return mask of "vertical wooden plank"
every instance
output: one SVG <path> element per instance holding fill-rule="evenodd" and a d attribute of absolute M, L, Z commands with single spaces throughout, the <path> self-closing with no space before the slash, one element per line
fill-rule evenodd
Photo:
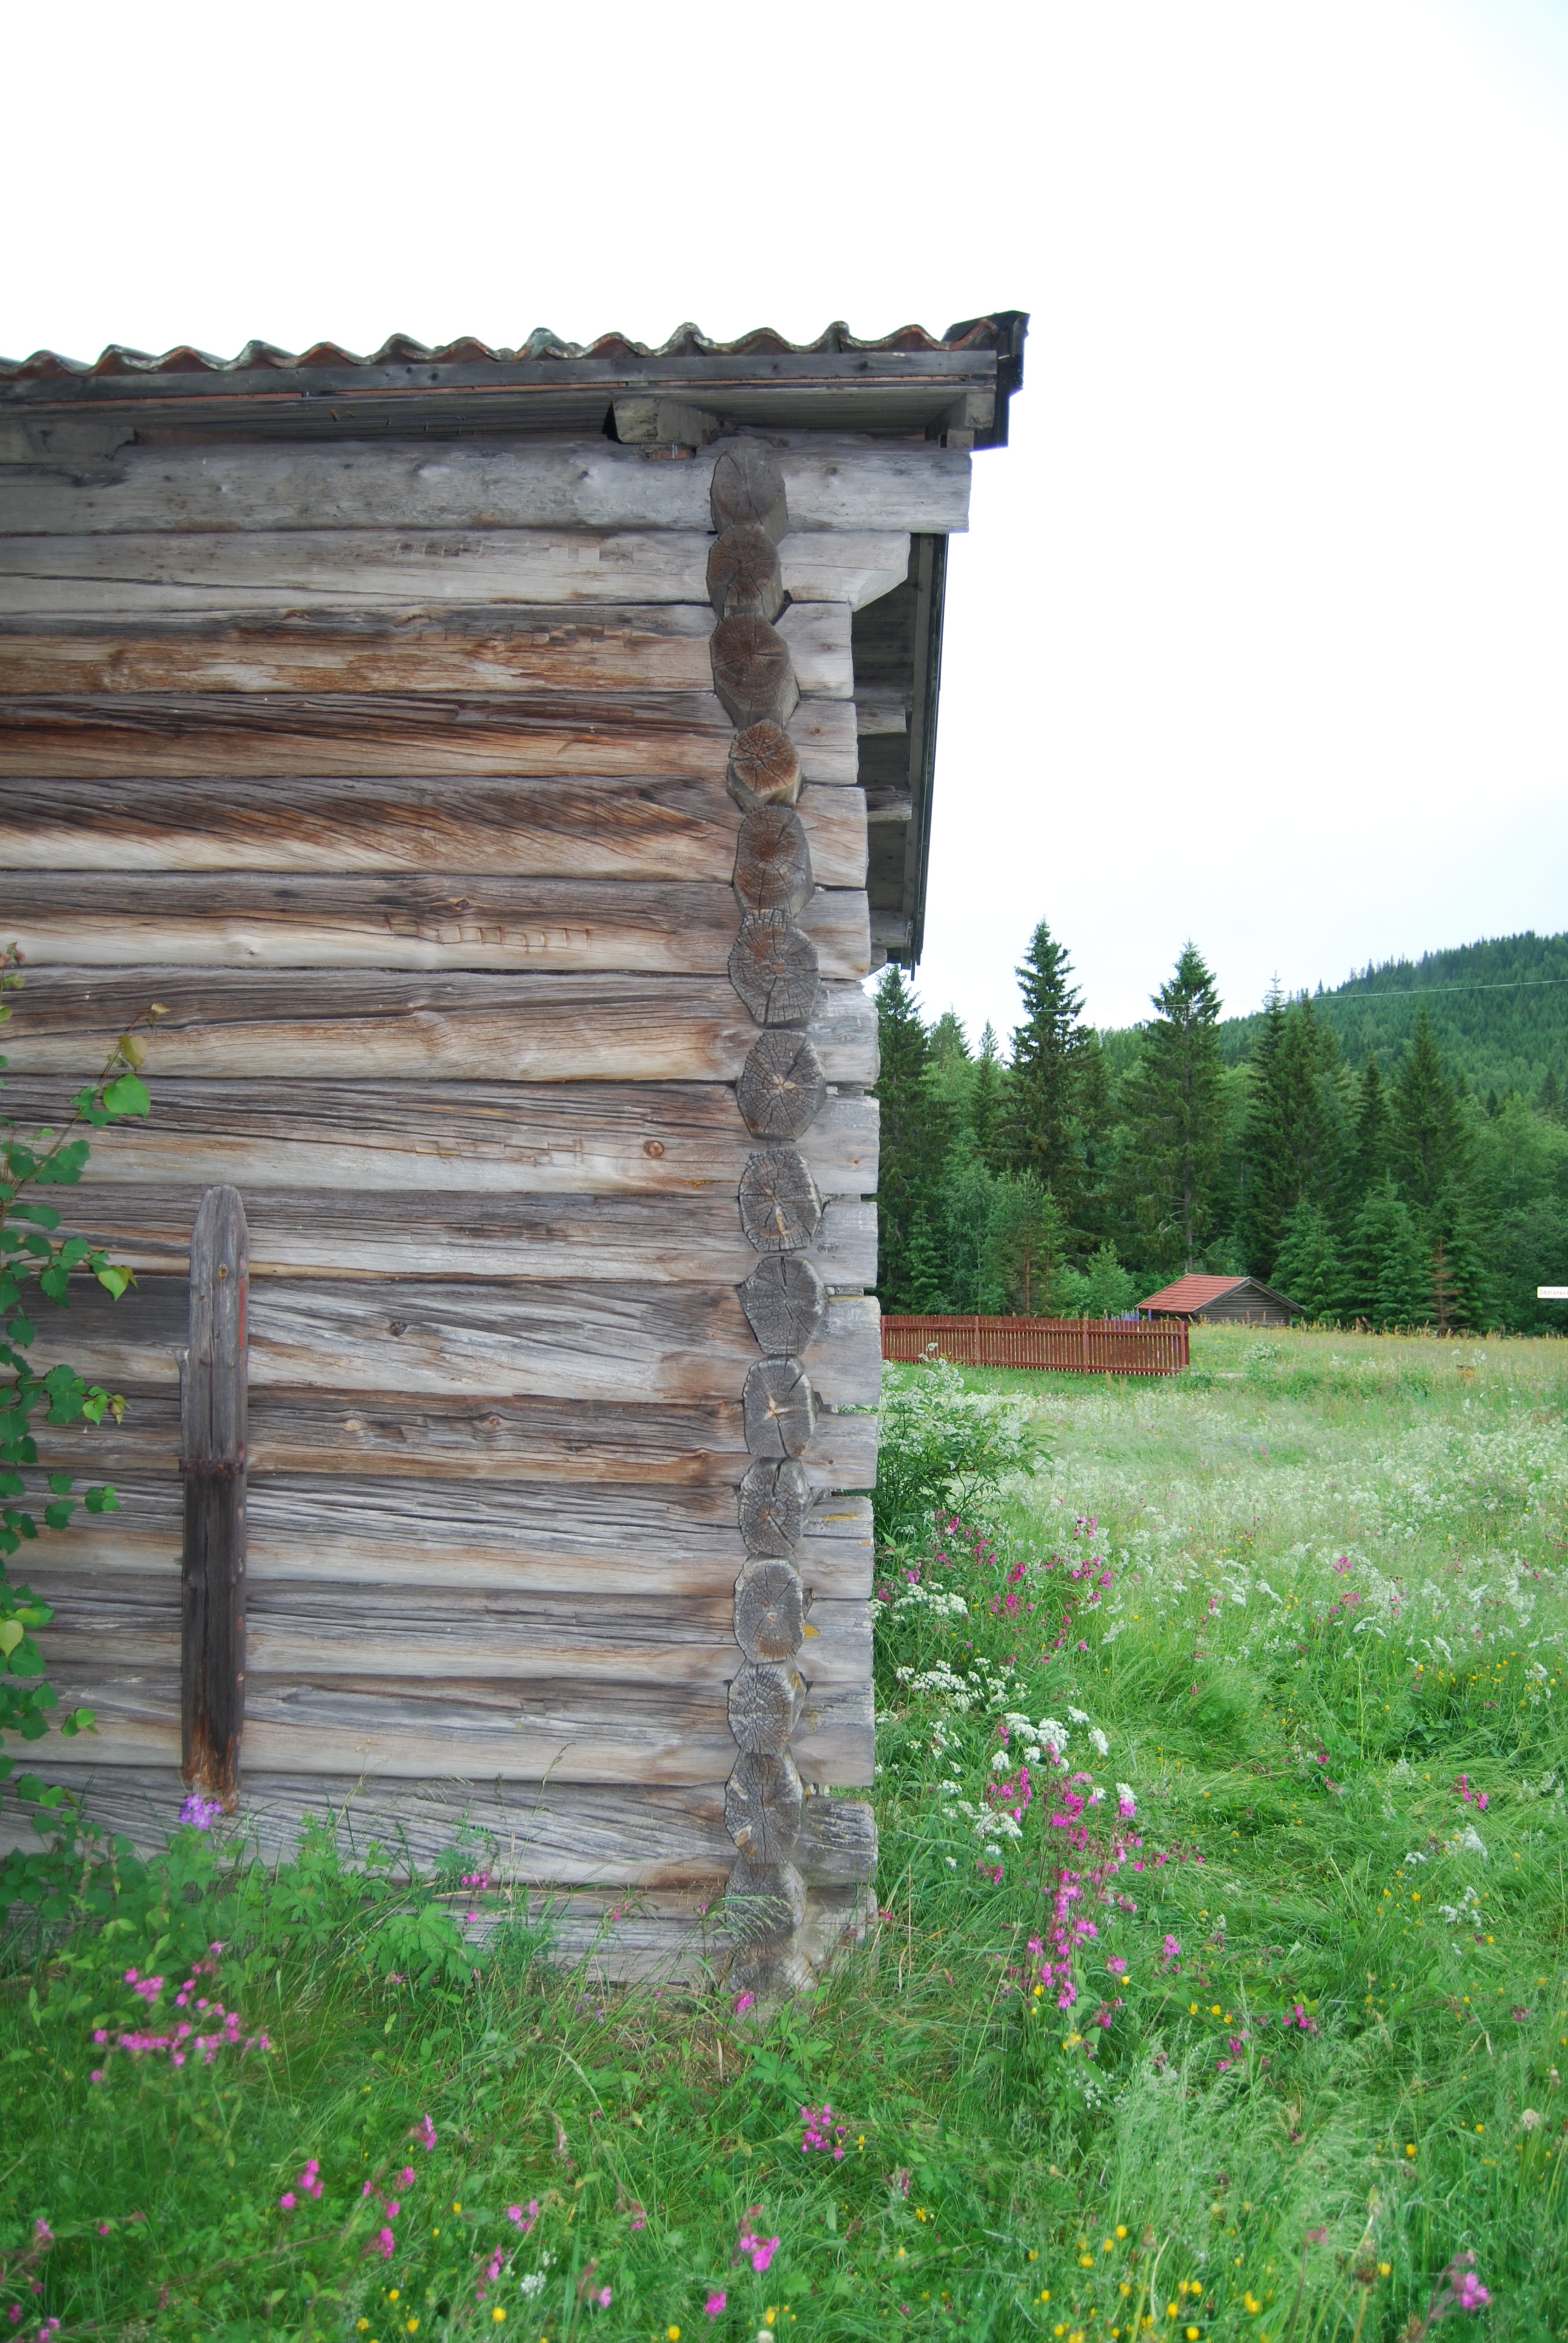
<path fill-rule="evenodd" d="M 244 1704 L 248 1236 L 242 1200 L 236 1188 L 223 1186 L 206 1191 L 193 1225 L 190 1259 L 189 1345 L 181 1373 L 181 1471 L 184 1480 L 182 1650 L 182 1760 L 186 1785 L 233 1811 L 236 1802 Z"/>

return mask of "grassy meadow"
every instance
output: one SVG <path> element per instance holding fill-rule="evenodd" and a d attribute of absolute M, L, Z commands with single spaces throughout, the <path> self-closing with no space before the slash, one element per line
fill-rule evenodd
<path fill-rule="evenodd" d="M 509 1908 L 471 1846 L 432 1883 L 345 1875 L 325 1835 L 274 1876 L 186 1828 L 162 1868 L 85 1863 L 55 1894 L 46 1946 L 15 1938 L 0 1984 L 0 2331 L 29 2336 L 643 2338 L 658 2343 L 876 2337 L 1356 2343 L 1423 2334 L 1568 2337 L 1568 1344 L 1198 1332 L 1190 1375 L 1167 1384 L 902 1370 L 895 1379 L 912 1444 L 980 1424 L 1005 1468 L 992 1486 L 978 1463 L 930 1531 L 895 1520 L 878 1603 L 879 1916 L 813 1998 L 761 2018 L 728 1988 L 609 1990 L 549 1966 L 538 1921 L 499 1926 L 477 1973 L 451 1914 Z M 216 2046 L 210 2059 L 115 2047 L 120 2034 L 172 2040 L 177 1993 Z"/>

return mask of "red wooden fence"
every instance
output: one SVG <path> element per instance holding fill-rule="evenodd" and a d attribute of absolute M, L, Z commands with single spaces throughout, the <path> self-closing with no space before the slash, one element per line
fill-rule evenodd
<path fill-rule="evenodd" d="M 882 1357 L 905 1363 L 920 1360 L 932 1346 L 947 1359 L 964 1365 L 1131 1375 L 1172 1375 L 1189 1365 L 1189 1324 L 1183 1320 L 1140 1322 L 995 1317 L 882 1316 Z"/>

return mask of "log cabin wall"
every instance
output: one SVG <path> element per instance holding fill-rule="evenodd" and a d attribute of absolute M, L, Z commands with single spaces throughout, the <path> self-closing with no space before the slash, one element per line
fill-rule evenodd
<path fill-rule="evenodd" d="M 876 1040 L 860 729 L 895 732 L 887 659 L 856 696 L 855 628 L 887 597 L 910 597 L 967 510 L 969 433 L 865 432 L 776 427 L 628 397 L 609 410 L 627 445 L 518 419 L 476 442 L 471 397 L 431 368 L 420 437 L 371 436 L 362 414 L 302 441 L 243 394 L 202 417 L 164 403 L 0 425 L 0 852 L 28 982 L 8 1036 L 10 1113 L 46 1121 L 149 1001 L 166 1004 L 148 1065 L 153 1116 L 100 1133 L 71 1218 L 139 1272 L 121 1303 L 85 1294 L 39 1338 L 129 1395 L 124 1427 L 55 1435 L 46 1461 L 115 1480 L 122 1508 L 40 1548 L 29 1582 L 57 1611 L 46 1648 L 62 1704 L 96 1712 L 96 1736 L 48 1753 L 105 1822 L 147 1838 L 182 1796 L 179 1389 L 191 1225 L 208 1187 L 237 1188 L 249 1226 L 248 1497 L 240 1809 L 271 1848 L 320 1810 L 427 1858 L 465 1821 L 495 1839 L 493 1869 L 550 1901 L 560 1943 L 615 1976 L 725 1958 L 759 1985 L 801 1985 L 859 1915 L 876 1862 L 869 1807 L 842 1794 L 873 1778 L 869 1517 L 880 1352 L 875 1301 Z M 902 897 L 880 920 L 895 950 L 918 930 Z"/>

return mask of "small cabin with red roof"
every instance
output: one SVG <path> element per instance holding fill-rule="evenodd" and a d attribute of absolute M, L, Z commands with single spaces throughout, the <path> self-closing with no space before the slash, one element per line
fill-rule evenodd
<path fill-rule="evenodd" d="M 1139 1314 L 1155 1317 L 1180 1317 L 1191 1322 L 1288 1327 L 1293 1316 L 1303 1314 L 1302 1306 L 1252 1277 L 1187 1274 L 1138 1304 Z"/>

